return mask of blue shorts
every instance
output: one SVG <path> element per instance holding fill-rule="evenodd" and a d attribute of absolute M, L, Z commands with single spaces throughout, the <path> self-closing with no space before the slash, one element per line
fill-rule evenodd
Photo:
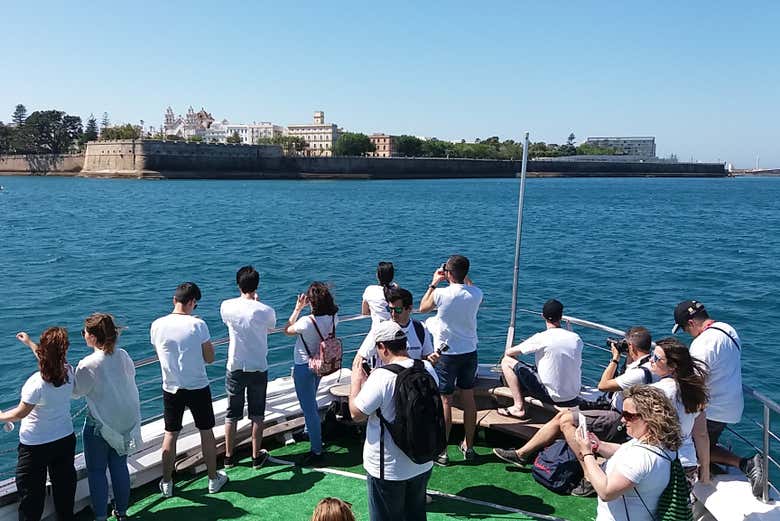
<path fill-rule="evenodd" d="M 477 351 L 474 351 L 469 353 L 457 355 L 452 355 L 442 354 L 438 362 L 435 367 L 439 381 L 439 390 L 442 395 L 449 395 L 453 394 L 456 388 L 464 390 L 473 389 L 475 385 L 478 363 Z"/>

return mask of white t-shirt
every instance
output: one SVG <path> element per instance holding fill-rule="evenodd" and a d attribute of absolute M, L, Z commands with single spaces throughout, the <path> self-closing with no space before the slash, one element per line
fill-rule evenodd
<path fill-rule="evenodd" d="M 653 373 L 650 369 L 650 364 L 649 360 L 645 361 L 640 367 L 640 362 L 649 356 L 643 355 L 638 359 L 627 365 L 625 372 L 614 379 L 621 389 L 613 393 L 611 403 L 613 408 L 618 411 L 622 412 L 622 408 L 624 399 L 622 391 L 634 385 L 646 384 L 646 374 L 650 373 L 650 383 L 658 381 L 658 376 Z M 641 368 L 643 367 L 646 369 L 647 373 Z"/>
<path fill-rule="evenodd" d="M 406 327 L 400 327 L 407 336 L 407 351 L 410 358 L 415 359 L 423 359 L 434 352 L 431 339 L 423 323 L 424 340 L 418 338 L 416 330 L 413 325 L 413 320 L 410 320 Z M 373 331 L 370 331 L 365 338 L 358 351 L 358 353 L 364 360 L 368 361 L 372 369 L 383 366 L 383 364 L 376 351 L 376 344 Z"/>
<path fill-rule="evenodd" d="M 390 313 L 387 309 L 388 304 L 385 298 L 384 289 L 382 285 L 370 285 L 365 288 L 362 298 L 369 306 L 372 323 L 372 328 L 381 321 L 389 320 L 391 317 Z M 391 283 L 391 287 L 395 287 L 396 283 Z"/>
<path fill-rule="evenodd" d="M 268 347 L 267 338 L 268 330 L 276 326 L 276 315 L 274 309 L 261 302 L 239 297 L 223 301 L 220 310 L 221 318 L 228 328 L 229 334 L 229 347 L 226 368 L 229 371 L 241 370 L 245 372 L 262 372 L 268 369 L 267 357 Z"/>
<path fill-rule="evenodd" d="M 659 454 L 663 453 L 669 458 L 673 460 L 674 454 L 657 447 L 643 444 L 633 439 L 621 445 L 612 457 L 607 460 L 605 473 L 609 476 L 616 472 L 621 474 L 635 484 L 635 488 L 625 492 L 623 496 L 608 502 L 598 499 L 597 514 L 596 521 L 630 521 L 626 517 L 626 507 L 631 521 L 654 521 L 653 516 L 649 512 L 655 512 L 661 494 L 669 482 L 671 467 L 671 462 Z M 641 501 L 637 494 L 637 490 L 641 496 Z M 647 507 L 642 504 L 642 499 Z"/>
<path fill-rule="evenodd" d="M 518 346 L 522 354 L 534 353 L 538 376 L 552 399 L 557 402 L 563 402 L 579 397 L 581 385 L 581 359 L 583 343 L 579 335 L 563 328 L 555 327 L 535 334 L 523 342 Z"/>
<path fill-rule="evenodd" d="M 96 350 L 80 361 L 75 373 L 74 396 L 86 396 L 89 413 L 101 428 L 101 436 L 120 454 L 126 454 L 131 444 L 139 448 L 141 443 L 140 430 L 141 419 L 139 394 L 135 381 L 135 369 L 133 361 L 126 351 L 117 347 L 110 356 L 100 350 Z"/>
<path fill-rule="evenodd" d="M 677 383 L 671 376 L 663 379 L 652 385 L 663 391 L 672 404 L 675 406 L 681 426 L 682 444 L 679 450 L 679 458 L 683 467 L 692 467 L 697 465 L 697 457 L 694 444 L 691 435 L 695 420 L 700 412 L 690 413 L 686 412 L 679 395 L 679 388 Z"/>
<path fill-rule="evenodd" d="M 744 405 L 742 389 L 741 364 L 741 341 L 736 332 L 730 325 L 722 322 L 715 322 L 692 341 L 690 348 L 690 355 L 706 363 L 709 368 L 709 386 L 710 398 L 706 411 L 707 419 L 730 424 L 740 423 Z M 714 329 L 717 327 L 729 333 L 739 345 L 739 348 L 732 339 L 721 331 Z"/>
<path fill-rule="evenodd" d="M 377 409 L 381 409 L 383 415 L 388 422 L 392 422 L 395 418 L 395 412 L 394 395 L 396 374 L 388 370 L 372 371 L 354 402 L 357 408 L 369 417 L 366 432 L 366 438 L 363 451 L 363 462 L 366 472 L 376 478 L 380 478 L 380 438 L 381 430 L 380 421 L 376 413 Z M 413 478 L 431 469 L 434 462 L 420 464 L 414 463 L 394 442 L 390 433 L 386 430 L 384 441 L 384 480 L 399 481 Z M 425 368 L 438 383 L 438 378 L 430 362 L 424 361 Z M 397 363 L 404 367 L 411 367 L 413 360 L 407 359 Z"/>
<path fill-rule="evenodd" d="M 470 353 L 476 350 L 478 341 L 477 332 L 477 313 L 483 298 L 483 293 L 477 286 L 452 283 L 448 287 L 438 288 L 433 291 L 433 300 L 437 309 L 437 315 L 426 320 L 426 325 L 433 336 L 433 345 L 438 348 L 443 342 L 450 347 L 443 355 L 454 355 Z"/>
<path fill-rule="evenodd" d="M 202 344 L 210 340 L 210 334 L 206 323 L 199 318 L 189 315 L 171 313 L 156 320 L 151 324 L 150 335 L 151 342 L 155 347 L 160 363 L 162 374 L 162 388 L 168 393 L 176 393 L 179 388 L 191 390 L 201 389 L 209 385 L 202 349 Z"/>
<path fill-rule="evenodd" d="M 21 390 L 21 401 L 34 407 L 28 415 L 21 420 L 19 435 L 20 443 L 27 445 L 40 445 L 61 439 L 73 433 L 73 427 L 70 409 L 70 403 L 74 385 L 74 373 L 72 367 L 68 366 L 68 381 L 61 386 L 57 387 L 43 380 L 39 371 L 28 378 Z"/>
<path fill-rule="evenodd" d="M 317 331 L 312 320 L 313 315 L 308 315 L 299 318 L 292 327 L 294 331 L 298 334 L 294 348 L 294 362 L 296 365 L 303 364 L 308 364 L 309 355 L 303 341 L 304 339 L 309 352 L 313 355 L 319 353 L 319 345 L 322 340 Z M 334 325 L 338 325 L 338 315 L 322 315 L 314 317 L 322 337 L 326 338 L 332 332 Z"/>

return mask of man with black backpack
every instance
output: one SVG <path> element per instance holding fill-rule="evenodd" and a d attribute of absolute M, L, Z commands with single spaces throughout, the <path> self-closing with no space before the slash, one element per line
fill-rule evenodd
<path fill-rule="evenodd" d="M 373 330 L 377 354 L 383 365 L 366 376 L 363 371 L 353 372 L 349 404 L 350 413 L 355 421 L 368 420 L 362 461 L 367 474 L 369 516 L 372 521 L 417 521 L 426 519 L 426 490 L 434 459 L 446 446 L 444 418 L 437 376 L 429 362 L 411 359 L 408 355 L 406 335 L 398 323 L 392 320 L 381 323 Z"/>
<path fill-rule="evenodd" d="M 387 300 L 391 319 L 400 325 L 407 338 L 407 349 L 409 357 L 413 359 L 427 360 L 435 364 L 440 355 L 434 353 L 431 336 L 423 323 L 412 318 L 413 302 L 413 296 L 407 289 L 395 287 L 389 290 Z M 381 366 L 382 362 L 377 355 L 376 345 L 373 328 L 367 335 L 360 347 L 353 362 L 352 371 L 363 371 L 363 362 L 367 363 L 369 369 L 374 369 Z"/>

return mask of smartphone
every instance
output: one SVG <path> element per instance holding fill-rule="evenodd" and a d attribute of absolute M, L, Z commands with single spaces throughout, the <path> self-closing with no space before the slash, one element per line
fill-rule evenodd
<path fill-rule="evenodd" d="M 587 440 L 588 438 L 588 433 L 587 428 L 586 419 L 582 412 L 578 412 L 578 424 L 577 431 L 582 439 Z"/>
<path fill-rule="evenodd" d="M 361 365 L 362 369 L 366 376 L 368 376 L 371 372 L 371 367 L 368 361 L 364 360 L 363 361 Z"/>
<path fill-rule="evenodd" d="M 441 343 L 439 347 L 436 351 L 436 353 L 440 355 L 441 354 L 449 350 L 450 348 L 450 346 L 449 345 L 445 343 Z"/>

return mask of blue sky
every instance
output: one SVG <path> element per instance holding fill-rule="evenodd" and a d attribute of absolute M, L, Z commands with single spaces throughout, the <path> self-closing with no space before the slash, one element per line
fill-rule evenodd
<path fill-rule="evenodd" d="M 457 140 L 492 136 L 519 139 L 527 129 L 533 140 L 561 143 L 572 130 L 580 139 L 590 135 L 655 135 L 659 155 L 677 154 L 680 160 L 729 161 L 740 167 L 753 167 L 759 154 L 761 166 L 780 167 L 780 4 L 773 2 L 652 2 L 648 3 L 584 2 L 222 2 L 181 2 L 6 2 L 0 15 L 0 63 L 4 72 L 0 86 L 0 120 L 8 121 L 15 104 L 24 103 L 29 110 L 55 108 L 83 116 L 108 112 L 112 122 L 159 124 L 169 104 L 178 113 L 203 106 L 217 118 L 233 122 L 270 121 L 283 125 L 310 121 L 314 110 L 325 110 L 327 119 L 353 131 L 403 133 Z"/>

